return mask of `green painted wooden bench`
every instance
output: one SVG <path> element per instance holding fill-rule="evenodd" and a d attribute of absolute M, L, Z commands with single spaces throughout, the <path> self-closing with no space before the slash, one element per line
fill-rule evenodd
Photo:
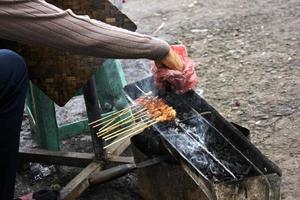
<path fill-rule="evenodd" d="M 30 125 L 31 129 L 34 133 L 34 138 L 41 148 L 52 150 L 60 150 L 60 141 L 69 137 L 90 131 L 87 119 L 84 119 L 76 122 L 58 125 L 56 115 L 54 102 L 48 97 L 38 88 L 34 84 L 30 83 L 29 91 L 26 103 L 26 111 L 29 117 Z M 95 74 L 98 98 L 102 108 L 107 107 L 106 104 L 112 105 L 115 110 L 121 109 L 127 106 L 127 102 L 122 90 L 126 83 L 125 77 L 119 60 L 107 59 Z M 81 95 L 83 91 L 79 90 L 75 96 Z"/>

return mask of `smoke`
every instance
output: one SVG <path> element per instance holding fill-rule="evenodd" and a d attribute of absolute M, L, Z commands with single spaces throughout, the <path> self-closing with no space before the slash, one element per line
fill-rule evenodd
<path fill-rule="evenodd" d="M 164 139 L 172 146 L 171 150 L 180 155 L 181 159 L 183 159 L 195 170 L 201 175 L 214 182 L 219 182 L 240 179 L 257 173 L 246 160 L 227 142 L 223 138 L 210 122 L 209 122 L 180 98 L 172 93 L 167 91 L 165 92 L 158 92 L 155 86 L 152 77 L 130 85 L 126 86 L 125 91 L 133 99 L 135 99 L 147 92 L 152 92 L 152 95 L 156 96 L 158 95 L 164 99 L 168 105 L 172 106 L 177 112 L 177 120 L 167 123 L 157 124 L 156 127 Z"/>
<path fill-rule="evenodd" d="M 182 157 L 186 160 L 196 169 L 201 173 L 206 175 L 207 179 L 213 179 L 213 174 L 210 169 L 215 168 L 215 163 L 205 151 L 203 151 L 203 147 L 207 148 L 205 144 L 206 138 L 209 132 L 209 125 L 203 122 L 203 119 L 196 117 L 190 120 L 189 120 L 184 123 L 178 123 L 176 127 L 170 127 L 163 131 L 162 130 L 162 135 L 179 153 Z M 186 123 L 192 124 L 195 126 L 187 126 Z M 215 178 L 216 181 L 218 178 Z"/>
<path fill-rule="evenodd" d="M 245 173 L 249 173 L 249 164 L 235 151 L 231 148 L 210 124 L 200 115 L 182 122 L 178 122 L 162 129 L 161 134 L 173 147 L 181 156 L 183 158 L 191 164 L 193 168 L 210 180 L 217 182 L 231 180 L 244 177 Z"/>

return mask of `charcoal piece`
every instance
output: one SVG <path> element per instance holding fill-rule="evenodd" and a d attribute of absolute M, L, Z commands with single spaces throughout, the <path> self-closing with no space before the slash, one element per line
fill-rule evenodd
<path fill-rule="evenodd" d="M 214 128 L 204 119 L 200 115 L 193 118 L 177 123 L 170 123 L 157 125 L 163 127 L 161 134 L 174 148 L 178 150 L 185 159 L 189 161 L 192 165 L 209 179 L 213 181 L 225 181 L 235 179 L 228 171 L 229 169 L 238 179 L 245 176 L 244 171 L 249 168 L 250 164 L 246 162 L 244 158 L 236 152 Z M 209 155 L 205 152 L 203 148 L 205 148 L 212 154 Z M 219 160 L 223 165 L 222 167 L 216 160 Z M 190 116 L 192 112 L 188 112 Z M 180 105 L 176 106 L 180 108 Z"/>

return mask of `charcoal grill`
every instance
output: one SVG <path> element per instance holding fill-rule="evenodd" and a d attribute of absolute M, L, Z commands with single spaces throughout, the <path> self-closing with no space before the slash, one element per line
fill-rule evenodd
<path fill-rule="evenodd" d="M 140 170 L 139 177 L 141 190 L 145 199 L 248 199 L 280 199 L 281 170 L 258 150 L 250 141 L 247 137 L 248 130 L 238 125 L 231 123 L 226 120 L 211 106 L 202 98 L 193 91 L 180 95 L 175 93 L 170 90 L 160 91 L 155 87 L 152 77 L 127 85 L 124 90 L 130 100 L 136 99 L 142 95 L 151 92 L 154 96 L 158 96 L 164 99 L 168 105 L 172 106 L 177 111 L 177 120 L 169 122 L 157 124 L 146 130 L 140 135 L 133 138 L 135 160 L 139 162 L 147 157 L 164 154 L 168 155 L 175 160 L 171 163 L 170 161 L 158 166 L 146 169 Z"/>

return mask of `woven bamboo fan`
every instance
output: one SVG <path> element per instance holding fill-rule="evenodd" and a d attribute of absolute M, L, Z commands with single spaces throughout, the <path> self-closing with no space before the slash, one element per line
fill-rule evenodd
<path fill-rule="evenodd" d="M 77 55 L 45 47 L 41 47 L 18 44 L 11 46 L 11 42 L 9 48 L 14 49 L 24 56 L 27 64 L 31 81 L 36 85 L 59 106 L 65 105 L 82 86 L 89 80 L 92 75 L 101 65 L 103 61 L 101 58 Z M 48 2 L 53 4 L 63 9 L 71 9 L 74 13 L 82 15 L 88 15 L 92 18 L 105 22 L 109 24 L 127 29 L 132 31 L 136 31 L 136 25 L 125 15 L 111 3 L 107 0 L 49 0 Z"/>

